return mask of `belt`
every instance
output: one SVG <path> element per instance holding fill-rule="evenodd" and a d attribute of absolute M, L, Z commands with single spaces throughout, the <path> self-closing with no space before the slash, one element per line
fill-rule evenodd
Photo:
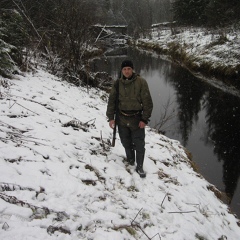
<path fill-rule="evenodd" d="M 140 114 L 140 111 L 139 111 L 132 113 L 126 113 L 120 110 L 120 113 L 125 116 L 130 117 L 135 116 Z"/>

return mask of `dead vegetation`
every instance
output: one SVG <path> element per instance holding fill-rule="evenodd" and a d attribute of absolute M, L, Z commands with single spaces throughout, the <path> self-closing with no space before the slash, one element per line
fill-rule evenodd
<path fill-rule="evenodd" d="M 165 184 L 166 183 L 174 183 L 172 184 L 180 186 L 181 185 L 177 180 L 177 178 L 173 178 L 169 176 L 171 175 L 166 174 L 162 169 L 159 169 L 158 174 L 159 179 L 163 180 Z"/>
<path fill-rule="evenodd" d="M 209 185 L 208 188 L 208 190 L 212 191 L 216 197 L 226 204 L 230 204 L 231 199 L 229 198 L 225 192 L 222 192 L 219 190 L 213 185 Z"/>
<path fill-rule="evenodd" d="M 85 131 L 83 132 L 87 132 L 90 130 L 88 130 L 91 126 L 91 128 L 95 128 L 95 119 L 96 121 L 95 117 L 94 119 L 88 121 L 84 123 L 79 120 L 75 119 L 72 120 L 68 122 L 63 124 L 62 126 L 65 127 L 73 127 L 74 130 L 80 130 L 78 129 Z"/>

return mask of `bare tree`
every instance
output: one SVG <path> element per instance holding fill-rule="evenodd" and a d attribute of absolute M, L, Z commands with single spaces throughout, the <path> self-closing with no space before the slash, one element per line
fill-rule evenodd
<path fill-rule="evenodd" d="M 164 133 L 166 128 L 170 127 L 168 126 L 166 127 L 165 125 L 171 121 L 176 115 L 175 109 L 171 109 L 171 106 L 173 103 L 170 98 L 169 98 L 166 104 L 161 107 L 163 107 L 163 111 L 160 111 L 160 118 L 158 123 L 156 125 L 155 123 L 154 129 L 158 130 L 158 132 Z"/>

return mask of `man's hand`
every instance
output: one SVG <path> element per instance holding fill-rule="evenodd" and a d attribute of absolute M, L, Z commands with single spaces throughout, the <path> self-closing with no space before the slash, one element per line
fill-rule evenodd
<path fill-rule="evenodd" d="M 140 121 L 139 124 L 139 128 L 145 128 L 146 125 L 147 124 L 142 121 Z"/>
<path fill-rule="evenodd" d="M 113 129 L 115 125 L 115 120 L 110 120 L 109 122 L 109 126 Z"/>

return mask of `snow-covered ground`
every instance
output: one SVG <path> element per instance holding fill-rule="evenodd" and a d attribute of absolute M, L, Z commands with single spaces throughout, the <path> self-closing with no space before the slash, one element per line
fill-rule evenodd
<path fill-rule="evenodd" d="M 185 50 L 187 54 L 192 55 L 194 59 L 199 61 L 200 59 L 205 62 L 210 61 L 216 65 L 233 66 L 239 65 L 240 49 L 240 30 L 232 29 L 228 29 L 212 30 L 204 28 L 192 28 L 177 28 L 175 34 L 173 34 L 174 30 L 167 28 L 163 30 L 156 29 L 152 32 L 151 36 L 153 41 L 157 42 L 163 46 L 167 49 L 170 43 L 176 42 L 180 44 L 183 50 Z"/>
<path fill-rule="evenodd" d="M 59 239 L 70 240 L 88 239 L 101 240 L 144 239 L 180 240 L 205 239 L 203 240 L 223 239 L 238 240 L 240 235 L 240 230 L 237 219 L 229 211 L 227 205 L 220 202 L 213 192 L 209 190 L 212 186 L 191 168 L 185 152 L 179 142 L 158 134 L 149 128 L 146 129 L 146 156 L 144 166 L 148 177 L 141 179 L 133 166 L 128 166 L 124 160 L 124 150 L 118 138 L 114 149 L 108 145 L 112 135 L 105 116 L 107 97 L 106 93 L 96 89 L 89 89 L 78 87 L 60 81 L 55 77 L 40 68 L 37 72 L 20 76 L 13 80 L 0 79 L 0 235 L 0 239 L 8 240 Z"/>

